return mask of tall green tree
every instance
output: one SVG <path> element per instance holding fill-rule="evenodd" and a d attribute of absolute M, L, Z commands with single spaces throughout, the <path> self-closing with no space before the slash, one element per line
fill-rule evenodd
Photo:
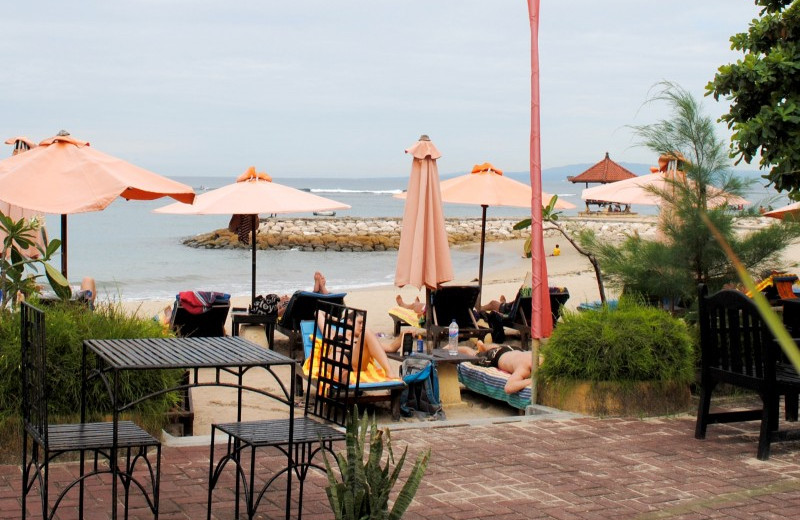
<path fill-rule="evenodd" d="M 678 170 L 685 172 L 685 178 L 679 174 L 668 180 L 665 189 L 651 188 L 662 200 L 659 223 L 660 239 L 650 241 L 635 235 L 620 245 L 600 243 L 591 236 L 582 236 L 582 245 L 596 253 L 603 271 L 611 283 L 659 300 L 665 299 L 690 303 L 695 300 L 697 283 L 704 282 L 714 289 L 738 281 L 734 267 L 701 218 L 704 212 L 731 246 L 749 271 L 757 274 L 777 266 L 778 254 L 795 237 L 800 235 L 799 227 L 779 221 L 741 237 L 734 229 L 734 215 L 726 209 L 723 199 L 728 195 L 740 195 L 747 184 L 730 173 L 726 144 L 715 135 L 714 120 L 702 113 L 700 103 L 680 86 L 670 83 L 662 83 L 652 102 L 666 103 L 672 110 L 671 117 L 653 124 L 634 127 L 640 143 L 660 155 L 677 159 Z"/>
<path fill-rule="evenodd" d="M 743 57 L 734 63 L 721 66 L 714 78 L 707 86 L 707 94 L 718 100 L 722 97 L 731 101 L 729 112 L 721 117 L 733 132 L 730 150 L 737 164 L 743 160 L 749 164 L 760 153 L 759 168 L 769 171 L 765 176 L 779 192 L 788 191 L 791 198 L 800 200 L 800 0 L 756 0 L 755 4 L 763 7 L 758 18 L 752 20 L 747 32 L 733 35 L 730 39 L 732 50 L 743 52 Z"/>

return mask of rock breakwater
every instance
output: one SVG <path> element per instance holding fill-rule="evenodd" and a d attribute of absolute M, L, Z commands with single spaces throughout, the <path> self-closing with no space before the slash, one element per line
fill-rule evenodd
<path fill-rule="evenodd" d="M 257 237 L 257 248 L 262 249 L 296 249 L 306 251 L 350 251 L 357 252 L 398 250 L 402 218 L 317 218 L 270 218 L 261 220 Z M 590 229 L 603 240 L 618 242 L 635 233 L 646 239 L 654 239 L 656 235 L 656 217 L 631 217 L 611 218 L 597 217 L 562 217 L 558 222 L 571 235 L 576 236 L 584 229 Z M 185 239 L 183 243 L 189 247 L 212 249 L 239 248 L 251 248 L 239 242 L 236 234 L 224 228 Z M 445 219 L 450 245 L 459 245 L 479 242 L 481 231 L 481 218 Z M 499 241 L 526 238 L 529 234 L 529 229 L 513 230 L 513 226 L 522 218 L 489 218 L 486 222 L 486 241 Z M 762 219 L 742 219 L 738 227 L 742 229 L 751 229 L 765 224 Z M 546 222 L 544 226 L 546 236 L 560 236 L 559 232 Z"/>

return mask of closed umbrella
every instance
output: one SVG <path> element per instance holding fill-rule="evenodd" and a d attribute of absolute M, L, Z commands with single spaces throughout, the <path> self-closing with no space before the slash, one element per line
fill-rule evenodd
<path fill-rule="evenodd" d="M 192 204 L 175 203 L 153 210 L 157 213 L 197 215 L 232 214 L 231 227 L 238 231 L 240 240 L 246 243 L 250 242 L 252 246 L 252 288 L 251 303 L 255 301 L 256 289 L 256 241 L 259 213 L 276 214 L 324 211 L 350 208 L 350 206 L 342 203 L 274 182 L 266 173 L 257 173 L 254 167 L 250 167 L 246 172 L 237 178 L 236 182 L 197 196 Z"/>
<path fill-rule="evenodd" d="M 443 202 L 477 205 L 482 206 L 482 215 L 479 262 L 479 288 L 482 289 L 487 208 L 491 206 L 498 206 L 530 208 L 532 195 L 530 186 L 503 175 L 503 172 L 489 163 L 473 166 L 471 173 L 450 179 L 441 182 L 441 197 Z M 573 209 L 575 205 L 557 198 L 554 209 Z M 541 196 L 542 204 L 549 203 L 553 195 L 542 192 Z M 479 292 L 477 304 L 480 309 L 481 296 Z"/>
<path fill-rule="evenodd" d="M 38 212 L 61 215 L 62 254 L 62 274 L 67 278 L 67 214 L 104 210 L 113 201 L 119 197 L 130 200 L 151 200 L 167 196 L 182 202 L 191 203 L 194 198 L 194 192 L 190 186 L 177 182 L 94 149 L 89 143 L 74 138 L 63 130 L 56 136 L 45 140 L 33 149 L 0 161 L 0 201 Z"/>
<path fill-rule="evenodd" d="M 452 265 L 440 194 L 437 159 L 442 155 L 426 135 L 422 135 L 418 141 L 406 150 L 412 157 L 412 168 L 406 193 L 395 277 L 395 285 L 399 287 L 411 285 L 419 289 L 426 287 L 426 301 L 427 323 L 430 323 L 430 291 L 436 289 L 440 284 L 453 279 Z"/>
<path fill-rule="evenodd" d="M 36 218 L 44 227 L 44 216 L 38 212 L 0 201 L 0 212 L 15 221 L 22 219 L 30 220 Z M 25 137 L 20 136 L 10 138 L 5 141 L 5 144 L 14 145 L 12 156 L 30 150 L 36 146 L 35 142 Z M 36 233 L 33 242 L 35 244 L 23 252 L 30 257 L 38 254 L 36 246 L 44 247 L 41 233 Z M 5 239 L 5 234 L 0 230 L 0 240 Z"/>

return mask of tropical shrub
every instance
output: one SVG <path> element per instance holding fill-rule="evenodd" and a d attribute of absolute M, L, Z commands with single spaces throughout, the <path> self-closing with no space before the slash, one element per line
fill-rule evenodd
<path fill-rule="evenodd" d="M 323 454 L 328 480 L 326 492 L 336 520 L 358 520 L 399 519 L 410 505 L 424 475 L 430 456 L 430 449 L 419 455 L 408 477 L 390 510 L 388 506 L 390 492 L 397 481 L 404 464 L 407 452 L 407 446 L 393 470 L 394 457 L 388 428 L 379 431 L 375 419 L 369 419 L 367 413 L 359 420 L 358 409 L 356 408 L 348 415 L 346 427 L 346 452 L 337 454 L 336 459 L 341 480 L 339 481 L 325 452 Z M 385 465 L 381 467 L 384 448 L 384 439 L 388 453 Z M 367 442 L 367 431 L 370 437 Z"/>
<path fill-rule="evenodd" d="M 661 381 L 690 382 L 694 380 L 695 355 L 694 340 L 685 322 L 660 309 L 643 305 L 631 299 L 622 298 L 616 309 L 605 306 L 597 310 L 580 313 L 564 312 L 562 324 L 555 328 L 552 336 L 542 349 L 544 360 L 538 374 L 544 380 L 560 378 L 598 382 L 603 381 Z"/>
<path fill-rule="evenodd" d="M 92 311 L 83 305 L 67 302 L 49 303 L 45 310 L 48 375 L 52 390 L 49 398 L 50 414 L 54 417 L 75 418 L 80 409 L 82 376 L 81 372 L 83 339 L 139 338 L 162 337 L 167 334 L 161 325 L 152 320 L 138 318 L 125 313 L 119 304 L 101 303 Z M 20 413 L 21 399 L 21 383 L 20 322 L 18 313 L 6 310 L 0 312 L 0 420 L 17 417 Z M 180 370 L 159 371 L 127 371 L 120 376 L 121 400 L 129 401 L 160 389 L 177 386 L 182 374 Z M 152 421 L 154 426 L 163 419 L 164 413 L 178 402 L 177 392 L 144 401 L 134 412 Z M 110 401 L 104 385 L 95 377 L 88 389 L 89 413 L 93 418 L 111 413 Z"/>

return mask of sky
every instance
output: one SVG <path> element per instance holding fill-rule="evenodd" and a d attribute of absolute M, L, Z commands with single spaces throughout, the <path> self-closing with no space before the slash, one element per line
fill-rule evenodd
<path fill-rule="evenodd" d="M 36 8 L 4 9 L 0 22 L 0 45 L 5 51 L 5 69 L 0 75 L 0 138 L 24 135 L 38 142 L 64 129 L 102 151 L 167 176 L 236 176 L 252 165 L 277 179 L 289 177 L 375 177 L 408 175 L 411 159 L 403 152 L 423 134 L 429 135 L 440 151 L 439 172 L 459 173 L 487 161 L 506 171 L 526 171 L 529 166 L 530 102 L 530 32 L 526 0 L 350 0 L 332 1 L 84 0 L 77 2 L 36 1 Z M 654 153 L 638 145 L 630 126 L 654 123 L 668 115 L 665 106 L 647 102 L 659 81 L 675 82 L 703 101 L 705 112 L 716 120 L 728 107 L 703 94 L 718 67 L 740 57 L 730 49 L 730 35 L 745 31 L 758 10 L 752 0 L 541 0 L 539 40 L 542 168 L 597 162 L 607 153 L 618 162 L 656 163 Z M 730 132 L 720 124 L 720 136 L 728 140 Z"/>

